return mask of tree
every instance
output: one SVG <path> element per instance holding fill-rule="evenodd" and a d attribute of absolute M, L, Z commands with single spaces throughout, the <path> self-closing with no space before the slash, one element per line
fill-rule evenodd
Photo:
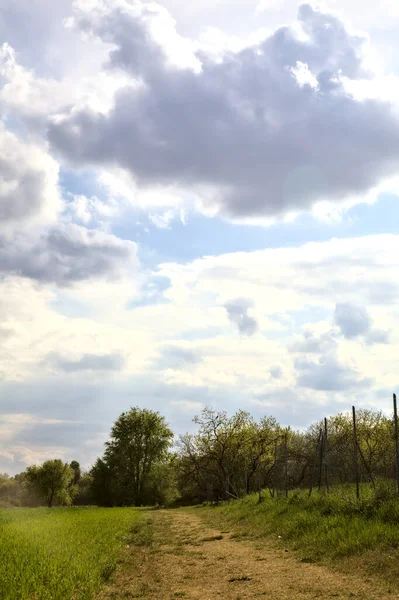
<path fill-rule="evenodd" d="M 38 493 L 45 502 L 50 509 L 55 502 L 68 505 L 71 503 L 76 490 L 72 485 L 75 474 L 74 470 L 67 464 L 58 459 L 45 461 L 42 466 L 31 466 L 26 471 L 26 482 L 28 486 Z"/>
<path fill-rule="evenodd" d="M 211 497 L 216 500 L 239 496 L 257 488 L 260 474 L 262 486 L 272 485 L 273 477 L 274 451 L 274 440 L 281 436 L 281 429 L 273 417 L 265 417 L 256 423 L 249 413 L 241 410 L 229 417 L 225 411 L 218 412 L 206 407 L 193 421 L 200 427 L 197 435 L 187 434 L 181 437 L 178 445 L 177 476 L 177 484 L 184 502 L 199 502 Z"/>
<path fill-rule="evenodd" d="M 167 461 L 168 453 L 173 438 L 173 434 L 162 416 L 157 412 L 136 407 L 121 414 L 112 427 L 110 439 L 106 444 L 106 449 L 103 461 L 99 459 L 91 471 L 94 481 L 92 488 L 104 496 L 103 500 L 109 503 L 112 496 L 112 504 L 125 505 L 141 505 L 155 501 L 150 492 L 151 488 L 151 477 L 155 474 L 155 469 Z M 104 483 L 106 488 L 101 491 L 101 479 Z"/>
<path fill-rule="evenodd" d="M 80 478 L 77 484 L 77 492 L 74 498 L 74 505 L 83 505 L 87 506 L 93 504 L 95 500 L 93 496 L 93 476 L 89 473 L 83 473 Z"/>
<path fill-rule="evenodd" d="M 95 503 L 101 506 L 109 506 L 118 505 L 119 501 L 117 497 L 115 488 L 116 484 L 114 475 L 109 465 L 103 460 L 103 459 L 98 458 L 90 471 L 90 475 L 92 479 L 91 484 L 91 494 Z"/>
<path fill-rule="evenodd" d="M 81 477 L 81 471 L 79 462 L 75 461 L 72 461 L 70 464 L 71 469 L 74 471 L 74 477 L 72 483 L 72 485 L 77 485 Z"/>

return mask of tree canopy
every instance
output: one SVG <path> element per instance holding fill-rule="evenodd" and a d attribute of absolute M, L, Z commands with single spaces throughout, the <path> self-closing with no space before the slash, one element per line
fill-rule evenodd
<path fill-rule="evenodd" d="M 55 502 L 66 505 L 71 504 L 76 491 L 72 484 L 75 476 L 75 471 L 67 464 L 58 459 L 45 461 L 42 466 L 31 466 L 26 471 L 26 484 L 41 496 L 50 509 Z"/>
<path fill-rule="evenodd" d="M 107 442 L 104 457 L 98 460 L 91 471 L 96 498 L 100 503 L 126 505 L 140 505 L 151 502 L 150 489 L 154 487 L 154 483 L 151 479 L 159 465 L 166 465 L 168 460 L 168 451 L 172 445 L 173 433 L 166 423 L 164 418 L 158 412 L 134 407 L 130 411 L 122 413 L 112 427 L 109 441 Z"/>

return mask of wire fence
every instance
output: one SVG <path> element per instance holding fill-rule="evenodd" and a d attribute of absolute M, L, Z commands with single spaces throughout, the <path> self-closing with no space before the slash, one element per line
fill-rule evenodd
<path fill-rule="evenodd" d="M 297 432 L 290 429 L 280 429 L 258 440 L 249 438 L 245 444 L 231 438 L 230 445 L 226 444 L 221 457 L 215 452 L 206 459 L 196 456 L 197 482 L 203 490 L 202 499 L 210 501 L 237 499 L 247 494 L 257 492 L 261 501 L 263 494 L 288 496 L 292 490 L 303 489 L 311 496 L 315 489 L 328 493 L 336 486 L 349 485 L 354 486 L 357 498 L 361 497 L 363 484 L 368 483 L 375 491 L 381 481 L 395 487 L 399 494 L 399 444 L 397 404 L 395 393 L 393 399 L 393 416 L 389 417 L 377 411 L 352 407 L 351 412 L 324 419 L 310 427 L 307 432 Z"/>

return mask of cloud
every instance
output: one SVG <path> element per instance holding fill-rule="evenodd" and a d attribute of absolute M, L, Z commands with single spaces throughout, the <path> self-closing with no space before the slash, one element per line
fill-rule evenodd
<path fill-rule="evenodd" d="M 338 17 L 305 4 L 299 5 L 297 21 L 291 26 L 281 27 L 260 42 L 235 53 L 226 51 L 217 61 L 202 51 L 194 55 L 192 46 L 175 32 L 173 21 L 163 8 L 139 1 L 108 0 L 104 2 L 75 2 L 75 26 L 112 45 L 106 69 L 122 71 L 132 77 L 132 84 L 116 92 L 113 108 L 105 115 L 86 109 L 65 110 L 49 121 L 49 139 L 53 147 L 73 164 L 116 165 L 130 172 L 140 186 L 174 185 L 195 190 L 201 195 L 204 207 L 232 218 L 264 217 L 275 218 L 310 209 L 316 202 L 327 199 L 339 205 L 353 198 L 363 202 L 365 194 L 396 173 L 399 154 L 399 119 L 394 104 L 375 98 L 358 98 L 347 90 L 348 82 L 366 81 L 378 88 L 378 80 L 368 67 L 366 38 L 351 32 Z M 188 65 L 176 64 L 176 56 L 187 56 Z"/>
<path fill-rule="evenodd" d="M 369 330 L 371 326 L 371 320 L 366 310 L 362 307 L 347 303 L 337 303 L 334 316 L 335 322 L 339 327 L 345 338 L 350 339 L 366 334 Z"/>
<path fill-rule="evenodd" d="M 0 121 L 0 234 L 8 236 L 16 230 L 23 230 L 38 225 L 42 226 L 54 222 L 61 207 L 61 203 L 58 188 L 58 165 L 51 157 L 35 144 L 23 142 L 14 134 L 5 129 Z"/>
<path fill-rule="evenodd" d="M 121 270 L 127 268 L 134 269 L 136 262 L 136 246 L 133 242 L 123 241 L 116 237 L 96 230 L 90 230 L 72 223 L 61 224 L 60 215 L 63 207 L 58 186 L 58 165 L 38 144 L 23 140 L 4 128 L 0 121 L 0 273 L 18 275 L 44 282 L 53 282 L 63 286 L 94 277 L 117 277 Z M 97 203 L 96 207 L 98 211 L 107 208 Z"/>
<path fill-rule="evenodd" d="M 65 358 L 53 353 L 48 356 L 46 359 L 58 369 L 70 373 L 82 371 L 118 371 L 122 369 L 124 365 L 124 358 L 119 354 L 98 355 L 94 354 L 85 354 L 80 358 L 76 360 L 73 360 Z"/>
<path fill-rule="evenodd" d="M 237 326 L 240 333 L 244 335 L 251 336 L 255 334 L 258 329 L 258 324 L 255 318 L 248 315 L 248 310 L 254 305 L 249 299 L 241 299 L 237 298 L 226 303 L 225 306 L 230 321 Z"/>
<path fill-rule="evenodd" d="M 339 327 L 345 338 L 351 340 L 363 336 L 367 344 L 385 344 L 389 343 L 389 335 L 387 331 L 380 330 L 372 328 L 372 320 L 367 311 L 364 307 L 359 306 L 348 303 L 337 303 L 334 315 L 335 322 Z"/>
<path fill-rule="evenodd" d="M 307 358 L 303 358 L 295 360 L 295 367 L 298 373 L 297 384 L 301 387 L 324 391 L 343 391 L 370 386 L 374 381 L 370 378 L 365 378 L 356 370 L 340 363 L 334 353 L 320 357 L 319 361 L 314 361 Z"/>
<path fill-rule="evenodd" d="M 169 345 L 161 348 L 160 356 L 156 360 L 154 364 L 155 368 L 160 369 L 181 369 L 187 367 L 194 366 L 202 362 L 202 357 L 196 349 L 184 348 L 186 347 L 172 346 Z"/>
<path fill-rule="evenodd" d="M 330 352 L 336 349 L 337 345 L 336 340 L 332 337 L 331 332 L 324 333 L 319 336 L 314 334 L 312 331 L 305 331 L 304 336 L 298 337 L 295 342 L 290 345 L 290 351 L 298 353 L 323 353 Z"/>
<path fill-rule="evenodd" d="M 389 332 L 382 330 L 375 329 L 371 329 L 366 336 L 365 340 L 367 344 L 371 345 L 374 344 L 388 344 L 390 340 Z"/>
<path fill-rule="evenodd" d="M 272 366 L 269 370 L 269 372 L 272 378 L 275 379 L 279 379 L 281 378 L 283 373 L 281 367 L 277 365 L 276 366 Z"/>
<path fill-rule="evenodd" d="M 124 271 L 128 269 L 134 270 L 137 265 L 136 252 L 136 243 L 122 240 L 113 235 L 94 230 L 90 230 L 73 224 L 67 225 L 58 225 L 44 232 L 36 239 L 32 239 L 27 235 L 18 235 L 13 238 L 11 246 L 7 241 L 0 238 L 0 272 L 19 275 L 45 283 L 55 283 L 61 286 L 65 286 L 93 278 L 108 278 L 115 279 Z"/>

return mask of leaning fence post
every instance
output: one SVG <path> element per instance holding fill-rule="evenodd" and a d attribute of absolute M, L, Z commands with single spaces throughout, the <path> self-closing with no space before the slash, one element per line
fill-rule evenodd
<path fill-rule="evenodd" d="M 396 475 L 398 490 L 398 494 L 399 492 L 399 449 L 398 426 L 397 403 L 396 394 L 393 394 L 394 417 L 395 436 L 396 458 Z"/>
<path fill-rule="evenodd" d="M 355 407 L 352 405 L 353 426 L 354 444 L 354 465 L 355 469 L 356 487 L 356 496 L 358 500 L 360 497 L 359 478 L 358 455 L 357 429 L 356 426 L 356 414 Z"/>

